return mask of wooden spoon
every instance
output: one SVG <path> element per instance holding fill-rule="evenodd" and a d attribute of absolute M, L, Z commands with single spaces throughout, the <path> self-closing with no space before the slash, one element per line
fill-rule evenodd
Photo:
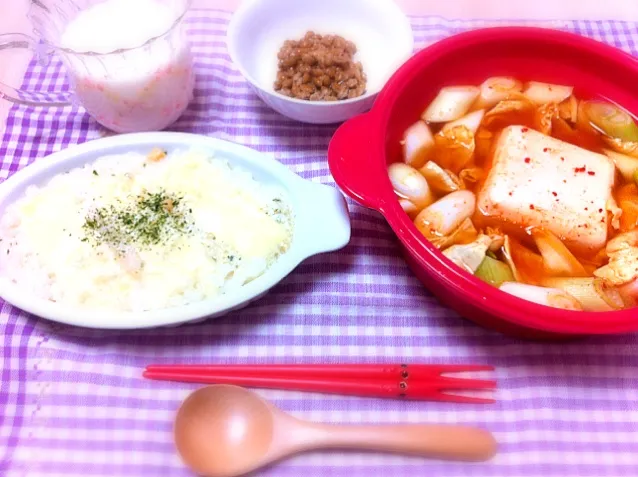
<path fill-rule="evenodd" d="M 482 461 L 490 459 L 496 453 L 496 442 L 489 432 L 476 428 L 453 425 L 388 425 L 344 426 L 319 424 L 302 421 L 285 413 L 244 388 L 228 385 L 213 385 L 196 390 L 184 401 L 177 414 L 175 424 L 175 438 L 177 449 L 186 465 L 199 474 L 208 477 L 233 477 L 245 474 L 292 454 L 319 448 L 342 448 L 397 453 L 461 461 Z"/>

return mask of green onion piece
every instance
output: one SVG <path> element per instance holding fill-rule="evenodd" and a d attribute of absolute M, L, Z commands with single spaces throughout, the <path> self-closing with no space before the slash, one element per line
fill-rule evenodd
<path fill-rule="evenodd" d="M 513 274 L 509 266 L 506 264 L 489 256 L 486 256 L 476 271 L 475 276 L 484 281 L 499 288 L 502 283 L 515 281 Z"/>
<path fill-rule="evenodd" d="M 638 172 L 638 158 L 634 157 L 607 149 L 602 150 L 614 163 L 616 167 L 619 171 L 623 177 L 625 181 L 630 182 L 634 180 L 634 175 L 637 170 Z"/>
<path fill-rule="evenodd" d="M 624 303 L 617 288 L 607 285 L 601 278 L 587 277 L 557 277 L 553 278 L 547 278 L 542 281 L 542 285 L 547 287 L 559 289 L 572 296 L 580 303 L 585 311 L 611 311 L 624 308 Z"/>
<path fill-rule="evenodd" d="M 608 136 L 631 142 L 638 141 L 638 128 L 632 116 L 620 108 L 610 103 L 598 101 L 589 101 L 584 104 L 587 117 L 592 126 Z"/>

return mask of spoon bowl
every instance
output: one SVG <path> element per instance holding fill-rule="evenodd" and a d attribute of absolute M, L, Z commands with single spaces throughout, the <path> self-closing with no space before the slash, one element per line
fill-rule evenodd
<path fill-rule="evenodd" d="M 178 451 L 186 464 L 199 474 L 214 477 L 241 475 L 259 466 L 267 452 L 273 439 L 274 421 L 270 406 L 256 395 L 242 388 L 228 385 L 218 385 L 203 388 L 191 394 L 184 402 L 178 412 L 175 428 L 175 439 Z"/>
<path fill-rule="evenodd" d="M 229 385 L 214 385 L 198 389 L 188 396 L 178 411 L 175 421 L 175 440 L 177 449 L 184 463 L 199 475 L 210 477 L 235 477 L 248 473 L 294 453 L 323 448 L 339 448 L 398 453 L 459 461 L 486 461 L 496 453 L 496 442 L 490 433 L 481 429 L 462 426 L 425 424 L 341 426 L 319 424 L 302 421 L 285 413 L 252 392 L 240 387 Z"/>

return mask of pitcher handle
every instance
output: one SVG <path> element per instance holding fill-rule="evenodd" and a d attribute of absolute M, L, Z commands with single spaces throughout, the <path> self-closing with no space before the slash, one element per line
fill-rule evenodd
<path fill-rule="evenodd" d="M 67 106 L 72 104 L 72 95 L 70 92 L 58 91 L 42 93 L 23 90 L 12 87 L 4 83 L 0 82 L 0 99 L 4 99 L 17 104 L 32 106 L 59 107 Z M 29 49 L 39 56 L 44 54 L 37 40 L 27 35 L 19 33 L 12 33 L 8 34 L 0 34 L 0 51 L 11 49 Z"/>

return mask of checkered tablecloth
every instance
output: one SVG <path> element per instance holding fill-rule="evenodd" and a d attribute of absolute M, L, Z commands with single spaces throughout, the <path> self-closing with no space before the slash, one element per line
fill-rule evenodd
<path fill-rule="evenodd" d="M 453 476 L 506 477 L 637 476 L 638 468 L 638 338 L 630 335 L 559 344 L 520 342 L 473 326 L 439 304 L 414 278 L 399 255 L 396 240 L 380 216 L 351 203 L 353 234 L 350 246 L 339 252 L 308 260 L 261 301 L 229 316 L 190 326 L 134 332 L 94 331 L 52 324 L 1 303 L 0 476 L 23 477 L 155 477 L 191 475 L 174 452 L 171 429 L 175 411 L 194 385 L 143 381 L 140 370 L 148 363 L 175 362 L 257 363 L 262 362 L 476 362 L 496 365 L 499 383 L 498 404 L 487 406 L 405 402 L 271 391 L 261 393 L 295 416 L 319 421 L 347 423 L 441 422 L 475 424 L 492 430 L 500 443 L 500 454 L 489 464 L 456 464 L 393 456 L 330 452 L 299 456 L 256 474 L 262 476 Z M 190 19 L 199 77 L 195 102 L 173 129 L 210 135 L 248 145 L 273 156 L 304 177 L 331 184 L 325 152 L 334 127 L 294 123 L 271 111 L 254 95 L 227 56 L 224 36 L 230 14 L 214 11 L 194 11 Z M 81 109 L 36 109 L 14 106 L 0 148 L 0 179 L 52 152 L 105 134 Z M 620 22 L 559 22 L 548 24 L 604 40 L 637 55 L 638 51 L 638 25 Z M 484 22 L 454 21 L 437 18 L 413 18 L 417 47 L 462 30 L 484 26 Z M 53 90 L 67 87 L 59 62 L 42 65 L 31 63 L 24 81 L 24 88 Z"/>

